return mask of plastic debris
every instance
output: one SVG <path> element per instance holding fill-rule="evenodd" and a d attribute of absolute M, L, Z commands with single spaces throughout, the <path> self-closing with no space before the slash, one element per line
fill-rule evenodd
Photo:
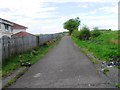
<path fill-rule="evenodd" d="M 31 65 L 31 63 L 29 62 L 24 62 L 26 63 L 21 63 L 21 67 L 22 66 L 30 67 Z"/>

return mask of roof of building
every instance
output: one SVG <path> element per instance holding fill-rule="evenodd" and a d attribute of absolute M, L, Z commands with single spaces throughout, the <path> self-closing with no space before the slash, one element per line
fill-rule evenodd
<path fill-rule="evenodd" d="M 13 23 L 7 20 L 0 18 L 0 22 L 3 23 L 13 26 Z"/>
<path fill-rule="evenodd" d="M 7 23 L 5 24 L 10 24 L 12 27 L 12 29 L 26 29 L 28 28 L 22 25 L 20 25 L 16 23 L 10 21 L 0 18 L 0 20 L 1 20 L 5 22 Z"/>
<path fill-rule="evenodd" d="M 27 29 L 27 27 L 14 23 L 12 27 L 12 29 Z"/>
<path fill-rule="evenodd" d="M 32 35 L 34 34 L 29 34 L 31 33 L 20 31 L 22 32 L 18 32 L 18 33 L 11 35 L 14 36 L 24 37 L 27 36 Z"/>

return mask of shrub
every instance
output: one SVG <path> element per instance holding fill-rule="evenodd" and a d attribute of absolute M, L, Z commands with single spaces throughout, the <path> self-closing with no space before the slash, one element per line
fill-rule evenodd
<path fill-rule="evenodd" d="M 76 30 L 74 30 L 72 34 L 74 37 L 79 38 L 80 34 L 80 31 Z"/>
<path fill-rule="evenodd" d="M 91 35 L 89 27 L 88 27 L 84 25 L 80 31 L 79 39 L 84 40 L 89 40 L 89 39 Z"/>
<path fill-rule="evenodd" d="M 101 33 L 97 27 L 93 28 L 95 30 L 91 31 L 91 36 L 94 38 L 99 36 L 100 34 L 101 36 Z"/>

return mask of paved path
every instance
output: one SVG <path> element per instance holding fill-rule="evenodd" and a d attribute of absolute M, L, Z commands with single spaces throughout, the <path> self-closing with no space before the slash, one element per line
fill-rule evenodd
<path fill-rule="evenodd" d="M 110 85 L 106 83 L 106 81 L 101 78 L 98 73 L 94 66 L 87 56 L 80 52 L 79 48 L 74 45 L 69 36 L 66 36 L 62 38 L 58 45 L 57 45 L 53 48 L 40 60 L 37 63 L 30 67 L 30 68 L 28 71 L 28 72 L 18 79 L 16 83 L 15 83 L 10 87 L 15 88 L 93 88 L 91 87 L 95 88 L 95 87 L 99 88 L 101 87 L 106 88 L 110 87 Z"/>

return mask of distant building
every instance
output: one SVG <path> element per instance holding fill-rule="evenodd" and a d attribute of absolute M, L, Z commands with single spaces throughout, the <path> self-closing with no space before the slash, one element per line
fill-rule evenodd
<path fill-rule="evenodd" d="M 4 19 L 1 19 L 0 17 L 0 37 L 5 36 L 9 36 L 10 38 L 13 33 L 12 29 L 13 23 L 10 22 Z"/>
<path fill-rule="evenodd" d="M 0 37 L 4 36 L 8 36 L 11 37 L 11 35 L 22 31 L 25 32 L 26 32 L 27 27 L 20 25 L 10 21 L 0 18 Z"/>
<path fill-rule="evenodd" d="M 15 34 L 22 31 L 25 32 L 26 32 L 27 27 L 14 23 L 12 27 L 13 33 L 14 34 Z"/>

